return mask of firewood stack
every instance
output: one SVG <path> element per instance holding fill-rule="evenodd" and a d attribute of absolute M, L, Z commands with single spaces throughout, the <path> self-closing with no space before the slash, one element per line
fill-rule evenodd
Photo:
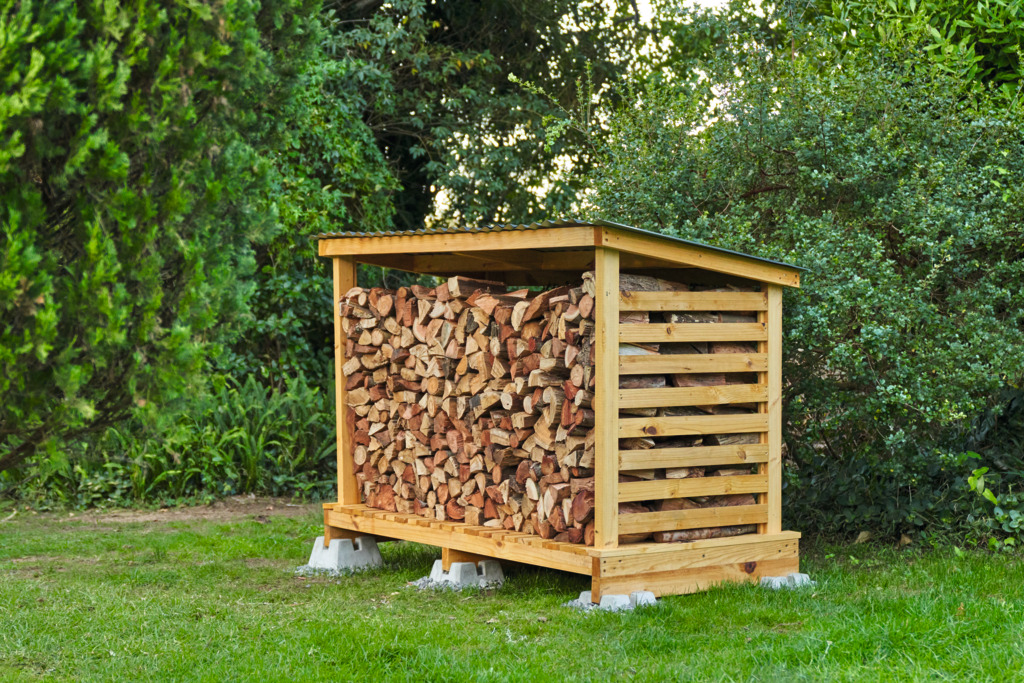
<path fill-rule="evenodd" d="M 525 290 L 508 291 L 503 283 L 454 277 L 434 288 L 415 286 L 391 290 L 352 288 L 338 306 L 346 342 L 344 367 L 356 475 L 365 504 L 380 509 L 528 533 L 563 542 L 594 544 L 594 478 L 594 273 L 585 273 L 580 286 L 557 288 L 538 293 Z M 755 503 L 749 494 L 620 504 L 620 514 Z M 710 385 L 752 381 L 737 375 L 689 375 L 622 376 L 620 388 Z M 660 439 L 623 439 L 619 447 L 633 449 L 758 442 L 757 434 Z M 734 344 L 622 344 L 622 353 L 706 353 L 749 352 L 749 348 Z M 619 481 L 746 474 L 750 468 L 681 468 L 622 473 Z M 729 321 L 736 313 L 621 313 L 622 322 L 689 322 Z M 752 532 L 752 526 L 656 532 L 655 541 L 683 541 Z M 631 410 L 622 415 L 675 415 L 757 410 L 754 405 Z M 688 287 L 647 276 L 621 275 L 622 290 L 684 290 Z M 650 535 L 620 535 L 620 543 L 650 540 Z M 756 321 L 755 314 L 741 314 L 744 320 Z"/>

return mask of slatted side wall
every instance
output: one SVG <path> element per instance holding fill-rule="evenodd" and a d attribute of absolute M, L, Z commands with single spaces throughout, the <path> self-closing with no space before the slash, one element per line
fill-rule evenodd
<path fill-rule="evenodd" d="M 769 287 L 764 291 L 695 291 L 621 292 L 619 306 L 622 321 L 618 326 L 620 388 L 618 392 L 619 471 L 623 476 L 618 485 L 620 541 L 660 540 L 683 541 L 768 530 L 771 506 L 780 504 L 777 496 L 770 497 L 770 477 L 779 475 L 769 465 L 770 429 L 773 419 L 769 394 L 778 369 L 771 368 L 775 346 L 770 344 L 769 313 Z"/>

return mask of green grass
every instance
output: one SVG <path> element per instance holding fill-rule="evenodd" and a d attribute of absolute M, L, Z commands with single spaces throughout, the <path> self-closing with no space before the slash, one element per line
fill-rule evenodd
<path fill-rule="evenodd" d="M 296 578 L 290 570 L 305 562 L 319 522 L 312 512 L 303 518 L 274 517 L 262 525 L 249 516 L 226 522 L 100 523 L 22 514 L 0 525 L 0 680 L 209 680 L 299 681 L 318 680 L 501 681 L 512 680 L 868 680 L 949 679 L 1008 680 L 1024 672 L 1024 575 L 1019 558 L 972 552 L 902 550 L 862 546 L 816 549 L 806 553 L 803 566 L 819 583 L 815 588 L 775 593 L 752 586 L 727 586 L 703 594 L 666 598 L 658 608 L 618 614 L 583 614 L 559 606 L 590 586 L 581 576 L 519 566 L 506 567 L 507 583 L 497 592 L 419 592 L 405 584 L 426 574 L 440 551 L 408 543 L 382 545 L 386 569 L 336 580 Z"/>

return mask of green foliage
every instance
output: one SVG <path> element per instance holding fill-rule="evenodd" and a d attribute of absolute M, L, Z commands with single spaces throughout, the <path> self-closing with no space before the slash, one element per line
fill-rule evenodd
<path fill-rule="evenodd" d="M 789 19 L 789 24 L 796 27 L 809 18 L 816 18 L 814 29 L 829 31 L 837 43 L 852 49 L 869 49 L 899 45 L 908 47 L 898 56 L 909 66 L 922 63 L 958 77 L 960 86 L 969 89 L 995 84 L 1008 98 L 1017 99 L 1024 74 L 1024 65 L 1021 61 L 1021 49 L 1024 42 L 1024 2 L 979 2 L 968 0 L 831 0 L 827 2 L 801 3 L 785 0 L 780 3 L 780 15 Z"/>
<path fill-rule="evenodd" d="M 310 386 L 303 378 L 283 380 L 282 390 L 270 392 L 252 376 L 242 382 L 220 380 L 214 389 L 189 401 L 187 410 L 172 420 L 163 419 L 152 422 L 136 419 L 108 429 L 97 440 L 79 445 L 82 455 L 58 464 L 52 459 L 42 463 L 33 476 L 23 479 L 0 473 L 0 496 L 8 495 L 40 506 L 70 506 L 76 508 L 165 503 L 251 493 L 327 498 L 336 482 L 333 403 L 322 390 Z"/>
<path fill-rule="evenodd" d="M 786 292 L 785 380 L 785 430 L 789 456 L 787 508 L 802 527 L 841 532 L 862 524 L 892 530 L 961 521 L 974 503 L 965 496 L 963 450 L 974 421 L 999 405 L 999 390 L 1024 378 L 1024 265 L 1020 218 L 1024 213 L 1024 142 L 1021 110 L 964 87 L 961 74 L 906 64 L 896 57 L 904 50 L 855 50 L 809 39 L 778 54 L 759 46 L 758 35 L 736 34 L 729 50 L 694 67 L 689 80 L 638 87 L 628 104 L 610 113 L 610 131 L 590 183 L 595 211 L 653 229 L 807 266 L 802 290 Z"/>
<path fill-rule="evenodd" d="M 203 363 L 245 310 L 253 259 L 250 243 L 268 238 L 277 226 L 272 205 L 265 201 L 271 165 L 263 152 L 274 144 L 282 116 L 292 104 L 296 73 L 310 45 L 312 0 L 230 0 L 217 4 L 122 1 L 92 3 L 0 1 L 0 180 L 0 395 L 0 471 L 16 466 L 42 450 L 59 457 L 63 440 L 123 422 L 139 404 L 160 410 L 175 394 L 197 391 Z"/>

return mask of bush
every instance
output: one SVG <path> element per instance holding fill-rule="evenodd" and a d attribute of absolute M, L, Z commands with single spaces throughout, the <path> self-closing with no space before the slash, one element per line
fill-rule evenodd
<path fill-rule="evenodd" d="M 989 410 L 998 415 L 1000 389 L 1024 378 L 1024 266 L 1021 218 L 1024 214 L 1024 139 L 1021 106 L 1004 107 L 951 74 L 913 59 L 914 45 L 875 51 L 842 51 L 825 42 L 806 41 L 778 55 L 759 48 L 757 36 L 738 35 L 717 59 L 696 65 L 689 79 L 640 86 L 628 105 L 611 113 L 602 162 L 590 180 L 593 210 L 616 220 L 806 266 L 802 290 L 786 292 L 785 378 L 786 512 L 797 528 L 846 533 L 863 525 L 893 531 L 962 522 L 977 497 L 967 494 L 966 438 Z M 1006 469 L 1021 471 L 1022 453 L 1016 452 Z"/>
<path fill-rule="evenodd" d="M 49 459 L 41 462 L 31 475 L 18 480 L 12 473 L 0 474 L 0 494 L 42 506 L 69 506 L 79 508 L 177 502 L 251 493 L 319 499 L 333 498 L 336 482 L 333 402 L 322 390 L 311 387 L 302 377 L 285 380 L 281 391 L 270 392 L 252 376 L 242 383 L 218 377 L 212 390 L 189 401 L 189 411 L 181 411 L 176 418 L 149 421 L 138 418 L 109 429 L 89 440 L 68 445 L 78 456 L 68 460 Z"/>
<path fill-rule="evenodd" d="M 57 455 L 63 443 L 122 422 L 141 404 L 164 404 L 180 392 L 197 392 L 200 370 L 245 310 L 253 264 L 252 243 L 271 236 L 277 224 L 268 193 L 269 164 L 263 152 L 274 145 L 292 103 L 298 66 L 305 61 L 314 27 L 316 3 L 309 0 L 230 0 L 218 3 L 140 3 L 126 0 L 98 3 L 0 1 L 0 66 L 6 82 L 0 94 L 0 396 L 0 471 L 17 466 L 42 450 Z"/>

